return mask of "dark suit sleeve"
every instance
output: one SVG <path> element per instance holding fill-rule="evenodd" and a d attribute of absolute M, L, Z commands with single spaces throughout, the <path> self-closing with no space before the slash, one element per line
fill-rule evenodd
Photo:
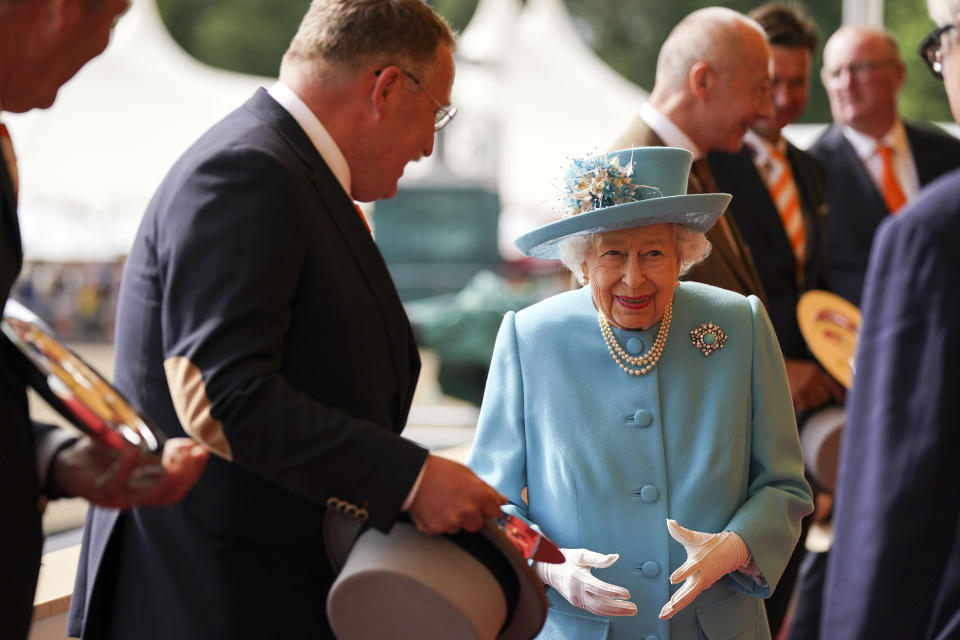
<path fill-rule="evenodd" d="M 882 225 L 873 249 L 865 291 L 855 379 L 849 402 L 835 514 L 835 538 L 830 554 L 820 637 L 834 639 L 947 637 L 928 631 L 938 612 L 938 591 L 951 571 L 956 578 L 957 526 L 960 510 L 960 469 L 955 456 L 960 447 L 958 373 L 960 358 L 960 299 L 956 294 L 956 277 L 960 273 L 956 237 L 960 224 L 953 224 L 950 234 L 909 218 L 922 213 L 917 206 Z M 956 189 L 951 197 L 933 204 L 956 207 Z M 955 612 L 956 592 L 950 601 Z"/>
<path fill-rule="evenodd" d="M 388 528 L 413 484 L 427 451 L 389 431 L 401 427 L 355 418 L 319 402 L 291 385 L 281 368 L 290 348 L 325 351 L 310 344 L 291 345 L 284 339 L 291 326 L 292 309 L 301 295 L 301 272 L 311 251 L 320 251 L 309 234 L 304 218 L 327 215 L 309 182 L 294 173 L 303 167 L 291 167 L 265 151 L 240 148 L 221 153 L 184 172 L 179 185 L 162 191 L 170 201 L 159 203 L 165 215 L 158 217 L 156 252 L 163 294 L 162 308 L 164 367 L 177 414 L 186 430 L 224 457 L 316 503 L 334 496 L 369 510 L 373 526 Z M 341 367 L 390 367 L 389 354 L 369 354 L 363 349 L 368 338 L 358 328 L 355 347 L 337 344 L 338 353 L 355 354 L 356 361 L 317 358 L 317 376 L 336 376 Z M 327 314 L 350 314 L 351 294 L 359 299 L 372 295 L 368 290 L 336 291 L 341 271 L 354 266 L 330 264 L 329 293 L 313 291 L 311 296 L 329 296 Z M 320 344 L 331 338 L 318 332 L 310 338 Z"/>

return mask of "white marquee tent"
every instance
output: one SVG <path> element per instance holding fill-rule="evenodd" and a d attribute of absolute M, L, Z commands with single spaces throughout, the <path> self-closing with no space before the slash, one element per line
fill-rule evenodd
<path fill-rule="evenodd" d="M 135 0 L 129 12 L 119 23 L 106 53 L 92 61 L 62 88 L 53 108 L 17 116 L 6 116 L 17 151 L 21 182 L 19 210 L 26 258 L 44 260 L 104 260 L 126 255 L 148 200 L 175 159 L 208 127 L 237 106 L 259 86 L 271 80 L 213 69 L 192 59 L 171 38 L 162 23 L 153 0 Z"/>

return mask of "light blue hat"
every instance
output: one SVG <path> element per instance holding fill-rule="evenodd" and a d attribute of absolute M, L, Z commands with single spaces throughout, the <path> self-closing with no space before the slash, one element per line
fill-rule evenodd
<path fill-rule="evenodd" d="M 684 149 L 668 147 L 644 147 L 617 151 L 575 160 L 564 177 L 565 203 L 568 217 L 539 227 L 517 238 L 514 245 L 527 256 L 546 259 L 558 259 L 557 245 L 568 237 L 663 223 L 679 223 L 703 233 L 709 230 L 731 201 L 731 195 L 720 193 L 687 195 L 688 178 L 692 162 L 692 154 Z"/>

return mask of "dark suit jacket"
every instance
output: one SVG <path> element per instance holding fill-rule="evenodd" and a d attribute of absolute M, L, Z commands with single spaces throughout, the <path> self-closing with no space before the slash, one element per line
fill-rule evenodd
<path fill-rule="evenodd" d="M 957 638 L 960 631 L 960 492 L 958 417 L 960 413 L 960 302 L 955 285 L 960 276 L 960 169 L 932 183 L 899 215 L 882 224 L 878 231 L 864 289 L 856 375 L 848 401 L 848 413 L 833 520 L 835 536 L 829 557 L 820 637 L 835 640 L 903 638 L 922 640 Z"/>
<path fill-rule="evenodd" d="M 716 286 L 746 295 L 757 295 L 766 305 L 766 296 L 749 248 L 742 238 L 735 222 L 727 213 L 705 234 L 713 247 L 711 253 L 705 261 L 688 272 L 682 279 L 700 282 Z M 638 116 L 610 148 L 619 149 L 648 146 L 664 146 L 663 142 L 642 119 Z M 688 193 L 692 194 L 709 192 L 692 170 L 688 183 Z M 729 236 L 724 229 L 724 223 L 730 231 Z"/>
<path fill-rule="evenodd" d="M 126 266 L 118 302 L 115 385 L 171 435 L 183 435 L 169 386 L 178 385 L 164 366 L 187 363 L 202 375 L 197 389 L 179 389 L 210 414 L 206 426 L 221 433 L 204 432 L 200 437 L 229 447 L 231 462 L 213 456 L 199 482 L 182 503 L 168 508 L 134 509 L 124 514 L 96 508 L 89 513 L 70 620 L 71 633 L 79 633 L 86 622 L 86 637 L 172 639 L 332 637 L 325 618 L 325 597 L 334 576 L 323 549 L 321 524 L 328 499 L 367 511 L 372 527 L 389 531 L 425 460 L 427 451 L 397 435 L 405 425 L 420 365 L 410 326 L 383 260 L 353 204 L 296 121 L 262 90 L 204 135 L 176 162 L 148 207 Z"/>
<path fill-rule="evenodd" d="M 843 135 L 841 127 L 832 124 L 808 150 L 823 163 L 827 175 L 830 213 L 827 228 L 827 277 L 831 290 L 859 306 L 872 241 L 878 225 L 890 215 L 882 196 L 854 149 Z M 922 187 L 948 171 L 960 167 L 960 141 L 940 130 L 923 128 L 905 123 L 907 136 Z"/>
<path fill-rule="evenodd" d="M 33 423 L 29 419 L 26 392 L 28 364 L 6 337 L 0 334 L 0 510 L 5 524 L 0 527 L 0 578 L 4 587 L 0 599 L 0 634 L 4 638 L 26 638 L 30 623 L 43 541 L 41 518 L 46 497 L 55 497 L 50 487 L 40 487 L 38 468 L 48 467 L 58 451 L 76 439 L 67 433 L 49 425 Z M 22 267 L 22 252 L 14 191 L 6 166 L 0 158 L 0 311 L 5 306 L 12 286 Z"/>
<path fill-rule="evenodd" d="M 0 336 L 0 474 L 0 508 L 5 524 L 0 527 L 0 575 L 4 585 L 0 605 L 0 627 L 5 637 L 26 638 L 30 621 L 42 546 L 41 511 L 38 506 L 41 497 L 33 450 L 33 438 L 28 417 L 25 384 L 20 360 L 6 337 Z M 0 157 L 0 257 L 0 297 L 5 306 L 11 288 L 20 270 L 22 256 L 14 193 L 5 165 Z"/>
<path fill-rule="evenodd" d="M 816 159 L 788 143 L 786 156 L 796 183 L 803 217 L 805 240 L 804 273 L 798 279 L 797 262 L 775 205 L 747 147 L 736 153 L 710 152 L 708 158 L 714 178 L 720 190 L 734 195 L 726 215 L 732 215 L 740 232 L 750 249 L 767 297 L 769 313 L 785 358 L 812 359 L 797 322 L 796 307 L 800 295 L 807 290 L 825 288 L 825 227 L 827 216 L 827 197 L 822 166 Z"/>

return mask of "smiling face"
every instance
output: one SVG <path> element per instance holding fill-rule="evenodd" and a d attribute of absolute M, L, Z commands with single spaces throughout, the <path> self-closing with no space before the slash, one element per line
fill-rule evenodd
<path fill-rule="evenodd" d="M 804 47 L 793 47 L 771 46 L 773 74 L 771 92 L 773 111 L 773 117 L 759 119 L 753 127 L 760 135 L 772 141 L 777 141 L 783 128 L 799 119 L 807 104 L 809 92 L 809 79 L 812 56 L 809 50 Z"/>
<path fill-rule="evenodd" d="M 896 49 L 885 34 L 871 30 L 849 27 L 838 30 L 825 45 L 821 77 L 827 92 L 834 121 L 840 124 L 848 125 L 855 130 L 874 137 L 882 137 L 893 125 L 897 116 L 897 96 L 904 79 L 904 68 Z"/>
<path fill-rule="evenodd" d="M 597 234 L 583 264 L 583 270 L 591 290 L 595 307 L 604 313 L 610 324 L 622 329 L 648 329 L 660 321 L 672 299 L 680 269 L 673 224 L 657 224 L 637 228 Z"/>
<path fill-rule="evenodd" d="M 717 65 L 715 81 L 705 106 L 710 114 L 710 126 L 704 133 L 705 142 L 702 151 L 718 151 L 737 152 L 741 148 L 743 136 L 759 119 L 772 117 L 772 108 L 770 98 L 770 54 L 769 47 L 761 33 L 744 27 L 743 41 L 739 51 L 728 53 L 727 58 Z"/>

